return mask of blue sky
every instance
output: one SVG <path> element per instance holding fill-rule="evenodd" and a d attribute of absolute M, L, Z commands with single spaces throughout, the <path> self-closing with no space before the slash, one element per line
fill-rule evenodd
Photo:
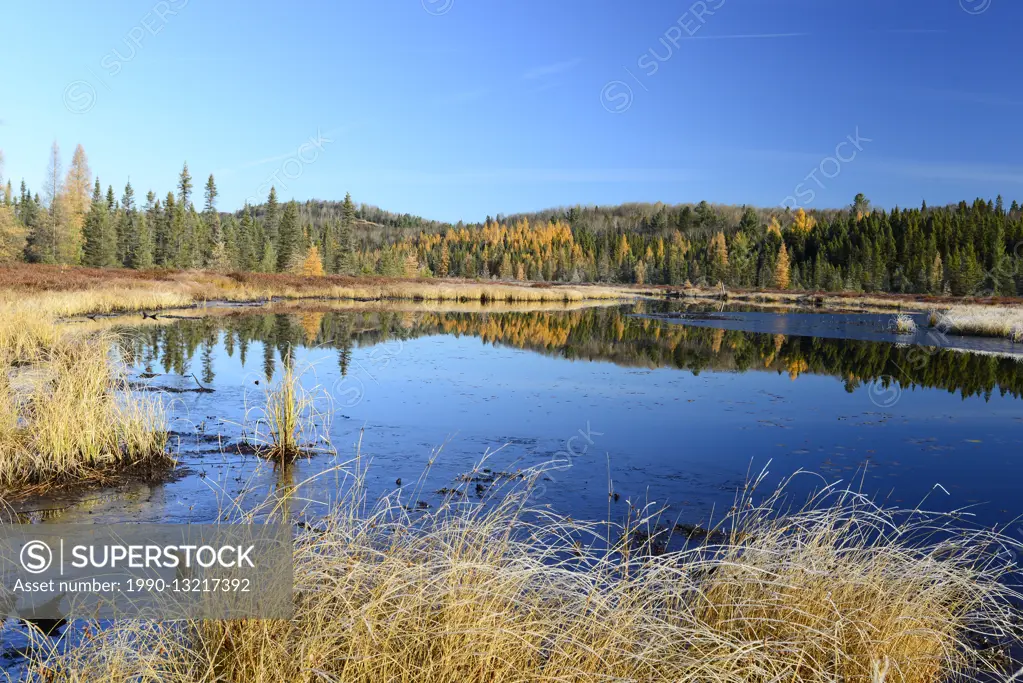
<path fill-rule="evenodd" d="M 167 193 L 186 159 L 199 188 L 210 172 L 216 173 L 222 210 L 234 209 L 275 183 L 283 198 L 341 199 L 348 190 L 357 201 L 453 222 L 561 205 L 647 201 L 700 201 L 824 207 L 845 205 L 861 190 L 878 206 L 936 204 L 981 197 L 1023 198 L 1023 138 L 1017 132 L 1023 101 L 1017 85 L 1023 61 L 1018 46 L 1023 4 L 1012 0 L 725 0 L 626 3 L 618 0 L 346 0 L 283 3 L 256 0 L 128 0 L 115 2 L 15 2 L 6 9 L 3 44 L 7 65 L 0 73 L 0 145 L 6 156 L 6 175 L 41 190 L 49 144 L 59 141 L 66 165 L 77 142 L 85 147 L 93 172 L 120 191 L 129 175 L 137 192 Z"/>

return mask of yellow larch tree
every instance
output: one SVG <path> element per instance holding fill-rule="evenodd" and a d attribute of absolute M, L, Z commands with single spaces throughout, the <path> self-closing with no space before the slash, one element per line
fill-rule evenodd
<path fill-rule="evenodd" d="M 318 248 L 314 245 L 310 245 L 305 258 L 302 264 L 301 270 L 301 274 L 305 276 L 316 277 L 324 276 L 324 271 Z"/>
<path fill-rule="evenodd" d="M 780 249 L 774 273 L 774 286 L 778 289 L 786 289 L 789 287 L 791 274 L 790 271 L 790 260 L 786 246 L 783 241 Z"/>
<path fill-rule="evenodd" d="M 793 230 L 805 234 L 809 234 L 816 225 L 816 221 L 814 217 L 807 214 L 801 206 L 795 213 L 793 226 Z"/>
<path fill-rule="evenodd" d="M 71 262 L 78 262 L 77 254 L 84 245 L 83 230 L 86 216 L 91 206 L 91 196 L 93 188 L 92 174 L 88 164 L 88 160 L 83 147 L 80 143 L 75 150 L 64 181 L 62 199 L 62 203 L 66 212 L 66 221 L 63 234 L 58 238 L 64 243 L 67 253 L 72 255 Z"/>

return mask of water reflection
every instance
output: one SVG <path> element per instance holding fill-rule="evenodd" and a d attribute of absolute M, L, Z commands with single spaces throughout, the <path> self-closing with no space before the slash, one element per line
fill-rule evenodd
<path fill-rule="evenodd" d="M 562 311 L 464 312 L 304 310 L 286 313 L 244 313 L 180 320 L 161 326 L 151 326 L 120 335 L 122 352 L 128 363 L 153 371 L 189 376 L 197 371 L 191 365 L 198 358 L 201 381 L 213 384 L 215 348 L 221 343 L 225 352 L 245 364 L 251 343 L 256 341 L 263 356 L 263 374 L 269 382 L 280 364 L 291 362 L 297 349 L 314 347 L 336 350 L 338 367 L 342 376 L 349 373 L 353 349 L 434 335 L 471 336 L 489 344 L 508 346 L 563 359 L 611 362 L 619 366 L 682 369 L 697 374 L 704 371 L 786 373 L 793 381 L 805 374 L 839 377 L 849 393 L 868 383 L 897 381 L 904 388 L 933 388 L 988 399 L 996 392 L 1018 398 L 1023 392 L 1023 369 L 1016 358 L 936 348 L 926 349 L 883 342 L 775 334 L 674 324 L 636 315 L 643 307 L 625 306 Z"/>

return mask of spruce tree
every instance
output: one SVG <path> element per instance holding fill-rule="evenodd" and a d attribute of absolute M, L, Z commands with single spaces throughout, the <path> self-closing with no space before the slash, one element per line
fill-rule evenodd
<path fill-rule="evenodd" d="M 266 204 L 266 209 L 263 224 L 263 231 L 265 239 L 272 244 L 276 245 L 278 241 L 278 235 L 280 216 L 280 212 L 275 187 L 271 187 Z"/>
<path fill-rule="evenodd" d="M 84 262 L 86 266 L 103 268 L 116 266 L 116 236 L 111 225 L 109 206 L 101 191 L 100 180 L 96 178 L 91 207 L 86 217 L 84 228 L 85 243 L 84 248 Z"/>
<path fill-rule="evenodd" d="M 213 174 L 210 174 L 205 187 L 204 196 L 205 200 L 203 218 L 208 239 L 209 252 L 206 258 L 205 266 L 217 271 L 225 271 L 230 269 L 230 262 L 228 256 L 219 214 L 216 208 L 216 200 L 218 193 Z"/>
<path fill-rule="evenodd" d="M 300 247 L 299 218 L 297 203 L 293 200 L 286 204 L 280 222 L 277 250 L 277 272 L 285 272 L 293 265 L 292 260 Z"/>
<path fill-rule="evenodd" d="M 241 271 L 253 270 L 257 268 L 256 249 L 257 245 L 255 227 L 250 208 L 247 202 L 244 209 L 237 236 L 237 259 L 234 265 Z"/>
<path fill-rule="evenodd" d="M 149 269 L 154 266 L 153 251 L 153 237 L 146 214 L 138 211 L 135 221 L 136 238 L 134 242 L 133 252 L 131 256 L 131 267 L 138 269 Z"/>
<path fill-rule="evenodd" d="M 178 200 L 187 210 L 190 199 L 192 188 L 192 180 L 188 168 L 186 161 L 179 176 L 178 187 Z"/>

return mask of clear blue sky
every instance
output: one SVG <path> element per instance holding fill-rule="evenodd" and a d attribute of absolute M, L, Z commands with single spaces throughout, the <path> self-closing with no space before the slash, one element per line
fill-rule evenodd
<path fill-rule="evenodd" d="M 7 158 L 7 175 L 40 191 L 51 140 L 60 142 L 66 167 L 75 144 L 84 144 L 94 173 L 120 191 L 129 175 L 137 193 L 169 191 L 186 159 L 198 189 L 211 171 L 221 188 L 220 209 L 231 210 L 258 193 L 276 171 L 282 198 L 341 199 L 348 190 L 357 201 L 450 221 L 564 205 L 642 201 L 778 204 L 790 196 L 807 208 L 846 205 L 859 190 L 881 206 L 945 203 L 979 196 L 1023 199 L 1023 96 L 1018 87 L 1023 61 L 1019 40 L 1023 3 L 1011 0 L 716 0 L 674 2 L 603 0 L 336 0 L 321 3 L 212 0 L 43 2 L 21 0 L 6 7 L 3 34 L 4 69 L 0 73 L 0 145 Z M 859 146 L 838 149 L 846 162 L 823 161 L 859 130 Z M 300 151 L 308 163 L 291 159 L 318 131 L 325 140 Z"/>

